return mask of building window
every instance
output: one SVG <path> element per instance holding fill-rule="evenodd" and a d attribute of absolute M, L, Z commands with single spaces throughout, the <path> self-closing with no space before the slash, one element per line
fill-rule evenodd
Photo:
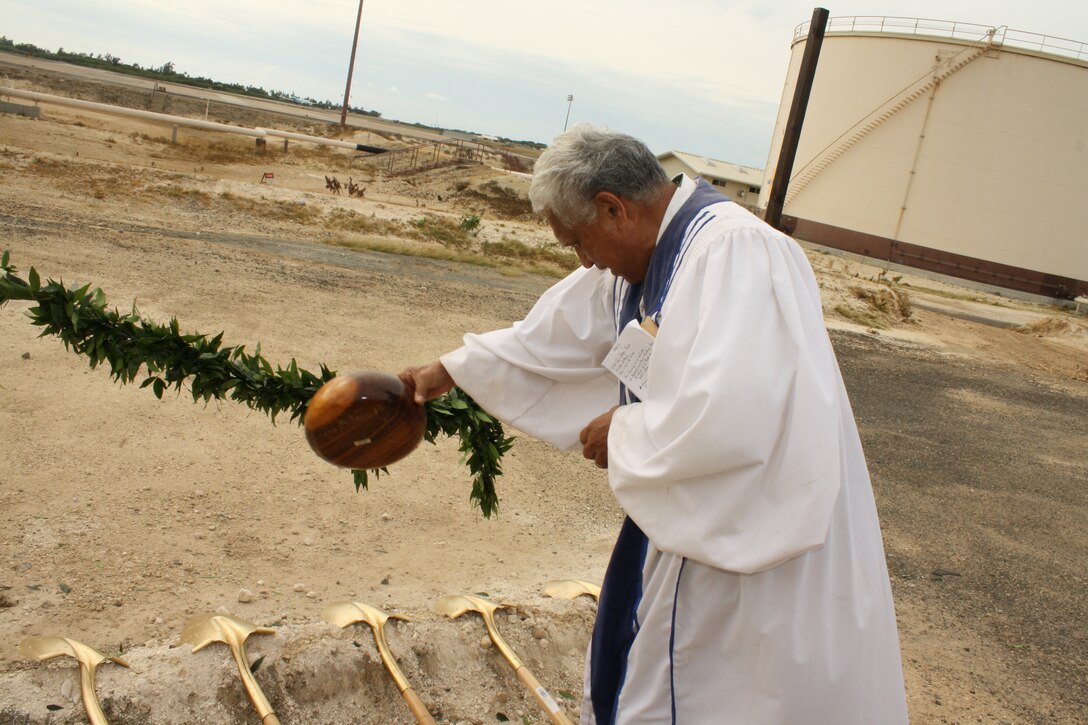
<path fill-rule="evenodd" d="M 712 179 L 712 184 L 716 186 L 726 186 L 726 182 L 720 179 Z"/>
<path fill-rule="evenodd" d="M 748 190 L 751 193 L 760 193 L 760 187 L 752 186 L 750 186 Z"/>

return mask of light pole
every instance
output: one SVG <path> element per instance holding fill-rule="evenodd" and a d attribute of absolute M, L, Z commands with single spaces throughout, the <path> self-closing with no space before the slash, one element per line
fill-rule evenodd
<path fill-rule="evenodd" d="M 574 98 L 573 94 L 568 94 L 567 101 L 568 99 L 568 108 L 564 125 L 564 133 L 567 129 L 567 127 L 569 120 L 570 112 L 572 104 Z"/>
<path fill-rule="evenodd" d="M 364 0 L 360 0 L 359 5 L 352 48 L 350 58 L 346 85 L 340 122 L 341 127 L 346 126 L 346 116 L 348 111 L 350 91 L 359 33 L 361 22 L 361 17 Z"/>

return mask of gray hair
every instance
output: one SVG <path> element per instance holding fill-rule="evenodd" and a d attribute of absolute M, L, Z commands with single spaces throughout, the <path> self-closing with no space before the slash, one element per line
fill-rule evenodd
<path fill-rule="evenodd" d="M 529 195 L 535 212 L 549 211 L 563 224 L 580 224 L 592 222 L 597 217 L 593 199 L 598 192 L 605 191 L 633 201 L 645 201 L 652 198 L 669 179 L 657 159 L 644 143 L 628 135 L 582 123 L 557 136 L 552 145 L 536 160 Z"/>

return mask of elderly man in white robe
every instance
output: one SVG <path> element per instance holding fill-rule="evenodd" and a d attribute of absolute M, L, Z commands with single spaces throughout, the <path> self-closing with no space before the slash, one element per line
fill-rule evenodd
<path fill-rule="evenodd" d="M 546 292 L 522 321 L 507 329 L 465 336 L 463 346 L 432 363 L 400 373 L 421 403 L 458 385 L 503 422 L 563 449 L 576 448 L 608 473 L 609 483 L 626 516 L 606 573 L 586 665 L 584 724 L 891 725 L 908 721 L 891 592 L 871 485 L 847 394 L 823 322 L 818 287 L 807 259 L 797 244 L 699 180 L 668 177 L 648 147 L 630 136 L 582 124 L 559 136 L 536 164 L 530 194 L 534 209 L 546 216 L 559 242 L 576 253 L 583 266 Z"/>

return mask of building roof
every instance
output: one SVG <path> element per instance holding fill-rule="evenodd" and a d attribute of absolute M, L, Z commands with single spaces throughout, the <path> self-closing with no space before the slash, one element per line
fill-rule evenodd
<path fill-rule="evenodd" d="M 739 182 L 753 186 L 761 186 L 763 182 L 763 170 L 694 154 L 672 150 L 657 155 L 658 160 L 662 161 L 669 156 L 673 156 L 686 165 L 697 175 L 710 177 Z"/>

